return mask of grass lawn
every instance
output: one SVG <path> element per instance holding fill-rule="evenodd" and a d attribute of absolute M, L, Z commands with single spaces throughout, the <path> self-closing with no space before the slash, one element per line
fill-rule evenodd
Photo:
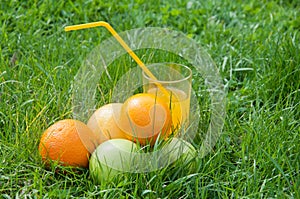
<path fill-rule="evenodd" d="M 248 1 L 215 0 L 209 1 L 183 1 L 177 0 L 159 1 L 133 0 L 89 1 L 13 1 L 3 0 L 0 5 L 0 198 L 155 198 L 300 198 L 300 11 L 300 4 L 298 0 Z M 198 161 L 196 171 L 189 173 L 179 165 L 150 173 L 128 174 L 120 176 L 110 183 L 97 185 L 93 182 L 87 169 L 75 170 L 54 165 L 51 169 L 45 169 L 38 152 L 39 139 L 44 130 L 59 119 L 72 118 L 72 84 L 82 62 L 91 51 L 110 35 L 105 29 L 99 28 L 67 33 L 63 30 L 64 26 L 95 21 L 107 21 L 119 32 L 135 28 L 150 27 L 163 27 L 182 32 L 199 43 L 211 56 L 218 68 L 228 92 L 226 109 L 227 113 L 222 135 L 215 146 L 214 151 Z M 110 102 L 110 94 L 116 79 L 103 78 L 99 85 L 99 105 Z M 124 61 L 115 63 L 120 67 L 110 67 L 111 74 L 121 75 Z M 193 81 L 199 84 L 202 80 L 196 76 Z M 132 63 L 131 58 L 125 57 L 126 63 Z M 159 58 L 163 60 L 168 57 L 162 54 Z"/>

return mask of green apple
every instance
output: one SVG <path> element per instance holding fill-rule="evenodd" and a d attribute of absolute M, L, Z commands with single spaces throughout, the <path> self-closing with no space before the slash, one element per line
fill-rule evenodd
<path fill-rule="evenodd" d="M 99 145 L 96 149 L 91 156 L 89 163 L 89 168 L 91 177 L 98 183 L 103 183 L 108 182 L 114 178 L 117 174 L 132 171 L 132 166 L 133 152 L 137 151 L 137 146 L 134 142 L 124 139 L 113 139 L 106 141 Z"/>
<path fill-rule="evenodd" d="M 182 139 L 178 138 L 171 138 L 173 139 L 167 141 L 166 145 L 162 147 L 161 151 L 163 159 L 163 164 L 168 165 L 174 163 L 179 163 L 179 165 L 183 166 L 187 166 L 187 165 L 191 166 L 191 164 L 197 155 L 197 151 L 196 150 L 192 145 L 192 144 Z"/>

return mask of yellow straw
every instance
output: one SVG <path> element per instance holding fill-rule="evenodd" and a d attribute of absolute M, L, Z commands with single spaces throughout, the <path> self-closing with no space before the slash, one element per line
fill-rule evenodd
<path fill-rule="evenodd" d="M 129 54 L 149 77 L 154 80 L 158 80 L 157 79 L 150 71 L 145 65 L 132 50 L 124 41 L 112 27 L 109 23 L 102 21 L 98 21 L 100 22 L 95 22 L 83 24 L 69 26 L 65 27 L 65 31 L 68 31 L 77 30 L 90 28 L 97 27 L 101 26 L 106 28 L 115 38 L 121 45 Z M 162 91 L 169 96 L 169 94 L 167 91 L 160 83 L 156 82 L 155 83 L 161 90 Z"/>

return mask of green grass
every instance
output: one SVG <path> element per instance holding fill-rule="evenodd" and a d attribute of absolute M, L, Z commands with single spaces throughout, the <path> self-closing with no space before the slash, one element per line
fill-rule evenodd
<path fill-rule="evenodd" d="M 283 1 L 229 1 L 180 1 L 176 0 L 162 1 L 75 1 L 20 1 L 4 1 L 0 2 L 0 167 L 0 198 L 39 198 L 43 197 L 50 198 L 228 198 L 300 198 L 300 120 L 300 55 L 300 4 L 297 0 Z M 72 82 L 83 61 L 90 51 L 102 41 L 110 36 L 106 30 L 100 28 L 68 33 L 62 29 L 67 25 L 91 22 L 101 20 L 108 21 L 118 32 L 135 28 L 155 26 L 181 31 L 198 42 L 211 56 L 216 62 L 228 90 L 227 101 L 227 114 L 222 136 L 214 148 L 214 152 L 197 161 L 197 168 L 195 172 L 189 173 L 179 165 L 150 173 L 121 175 L 111 183 L 98 185 L 94 184 L 89 175 L 89 171 L 84 169 L 79 171 L 54 165 L 51 169 L 46 169 L 43 165 L 37 149 L 40 137 L 44 130 L 56 121 L 72 117 Z M 103 79 L 99 84 L 99 105 L 109 102 L 111 90 L 116 80 Z M 126 57 L 115 65 L 132 62 L 131 58 Z M 121 76 L 123 70 L 117 71 L 111 67 L 111 73 Z M 194 77 L 195 85 L 202 83 L 200 77 Z M 167 59 L 167 55 L 160 55 L 158 59 Z"/>

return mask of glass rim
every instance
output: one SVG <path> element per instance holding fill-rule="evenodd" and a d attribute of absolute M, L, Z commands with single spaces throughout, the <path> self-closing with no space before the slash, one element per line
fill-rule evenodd
<path fill-rule="evenodd" d="M 146 64 L 147 67 L 149 67 L 156 65 L 163 65 L 167 66 L 171 64 L 177 65 L 182 67 L 183 68 L 188 71 L 188 75 L 183 77 L 184 78 L 173 80 L 163 80 L 155 79 L 157 80 L 150 78 L 143 70 L 142 73 L 143 77 L 150 82 L 167 83 L 177 83 L 181 82 L 186 81 L 192 77 L 192 70 L 187 66 L 183 64 L 180 64 L 172 62 L 163 62 L 161 63 L 156 63 Z M 147 69 L 151 70 L 149 68 Z M 174 70 L 176 70 L 175 68 Z"/>

